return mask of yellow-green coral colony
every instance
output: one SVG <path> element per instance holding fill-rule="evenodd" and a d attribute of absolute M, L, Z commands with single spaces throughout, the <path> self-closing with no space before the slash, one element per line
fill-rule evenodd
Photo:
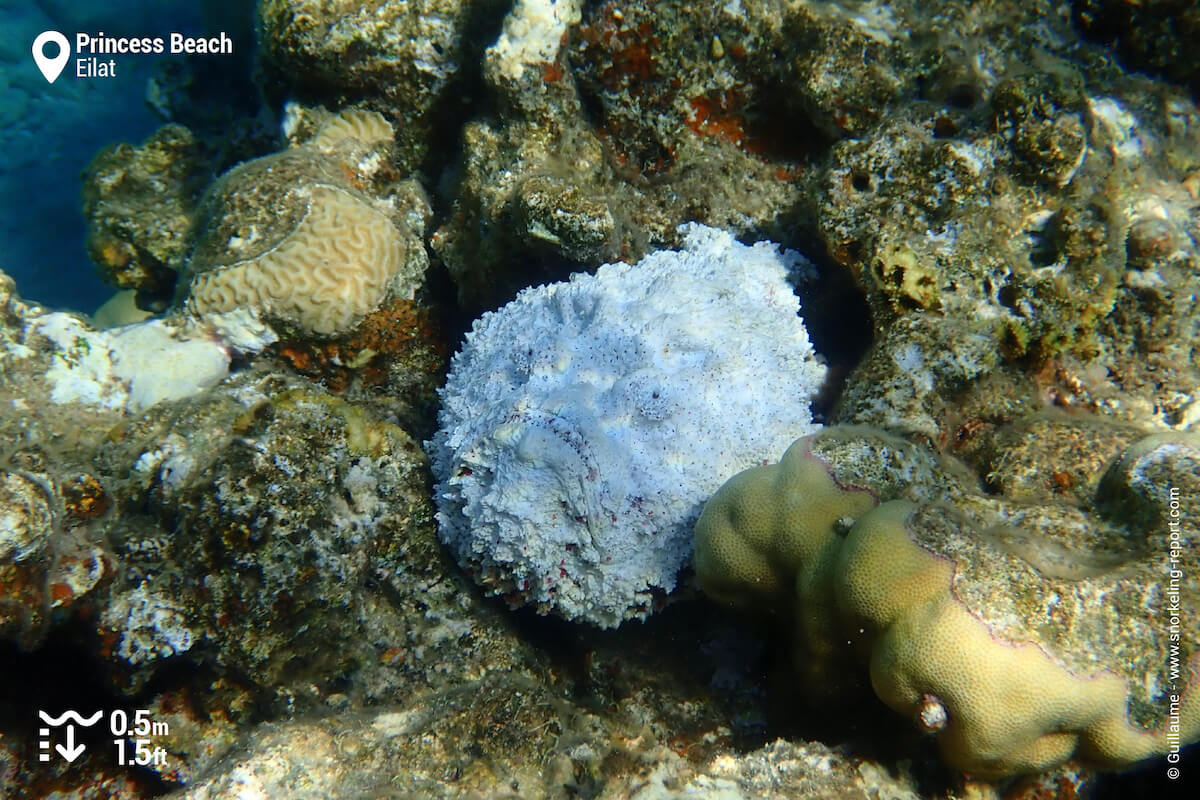
<path fill-rule="evenodd" d="M 1021 511 L 959 487 L 930 456 L 917 465 L 918 449 L 866 428 L 831 428 L 796 442 L 777 464 L 752 468 L 732 478 L 708 502 L 696 526 L 696 571 L 704 591 L 721 603 L 745 609 L 778 611 L 793 618 L 801 669 L 810 678 L 832 680 L 836 666 L 851 657 L 866 665 L 872 688 L 883 702 L 935 737 L 947 763 L 978 777 L 991 778 L 1042 771 L 1074 757 L 1103 768 L 1121 768 L 1200 739 L 1200 635 L 1195 620 L 1172 621 L 1165 590 L 1165 551 L 1150 529 L 1134 533 L 1151 541 L 1104 560 L 1057 541 L 1055 530 L 1017 533 L 986 522 L 1021 518 Z M 907 477 L 880 480 L 882 463 L 899 457 L 913 465 Z M 929 501 L 931 479 L 953 498 L 953 506 Z M 1172 679 L 1168 671 L 1172 644 L 1178 646 L 1180 677 Z M 1187 597 L 1198 593 L 1194 575 L 1180 589 Z M 848 472 L 857 472 L 868 490 L 848 485 Z M 1108 524 L 1094 519 L 1091 527 L 1110 531 Z"/>
<path fill-rule="evenodd" d="M 412 296 L 421 279 L 426 261 L 417 238 L 396 225 L 389 202 L 375 199 L 360 189 L 362 173 L 377 169 L 384 160 L 392 129 L 383 117 L 375 112 L 347 111 L 326 121 L 307 144 L 240 165 L 221 178 L 205 200 L 200 234 L 183 283 L 186 306 L 195 313 L 221 312 L 248 307 L 289 333 L 321 337 L 345 333 L 390 296 Z"/>

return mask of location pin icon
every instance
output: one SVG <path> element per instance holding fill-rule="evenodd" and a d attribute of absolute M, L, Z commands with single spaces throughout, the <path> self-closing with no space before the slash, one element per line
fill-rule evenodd
<path fill-rule="evenodd" d="M 70 58 L 70 51 L 68 39 L 61 33 L 53 30 L 47 30 L 38 35 L 33 44 L 32 52 L 36 65 L 48 82 L 53 84 L 63 70 Z M 59 50 L 57 55 L 49 58 L 44 55 L 43 50 L 46 44 L 51 42 L 57 45 Z"/>

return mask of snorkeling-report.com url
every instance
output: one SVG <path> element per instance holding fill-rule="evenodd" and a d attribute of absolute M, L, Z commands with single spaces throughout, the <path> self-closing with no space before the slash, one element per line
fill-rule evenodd
<path fill-rule="evenodd" d="M 1169 490 L 1169 506 L 1167 522 L 1167 569 L 1166 612 L 1169 638 L 1168 661 L 1168 680 L 1169 684 L 1167 726 L 1167 778 L 1174 781 L 1181 777 L 1180 762 L 1180 718 L 1181 692 L 1179 688 L 1180 674 L 1180 662 L 1179 645 L 1181 638 L 1181 617 L 1183 613 L 1180 600 L 1181 587 L 1184 581 L 1182 523 L 1178 488 L 1173 486 Z"/>

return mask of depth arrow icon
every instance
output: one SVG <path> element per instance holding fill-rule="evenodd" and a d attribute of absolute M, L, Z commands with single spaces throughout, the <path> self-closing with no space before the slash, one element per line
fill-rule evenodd
<path fill-rule="evenodd" d="M 66 729 L 66 745 L 56 744 L 55 748 L 68 762 L 72 762 L 86 749 L 86 745 L 80 744 L 76 745 L 74 739 L 74 725 L 68 725 Z"/>

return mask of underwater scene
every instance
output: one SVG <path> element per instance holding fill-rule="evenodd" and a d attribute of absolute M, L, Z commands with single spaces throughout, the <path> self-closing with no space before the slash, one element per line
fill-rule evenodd
<path fill-rule="evenodd" d="M 0 0 L 0 496 L 0 798 L 75 800 L 318 800 L 1103 800 L 1200 796 L 1200 15 L 1197 0 L 722 0 L 718 2 L 579 0 Z"/>

